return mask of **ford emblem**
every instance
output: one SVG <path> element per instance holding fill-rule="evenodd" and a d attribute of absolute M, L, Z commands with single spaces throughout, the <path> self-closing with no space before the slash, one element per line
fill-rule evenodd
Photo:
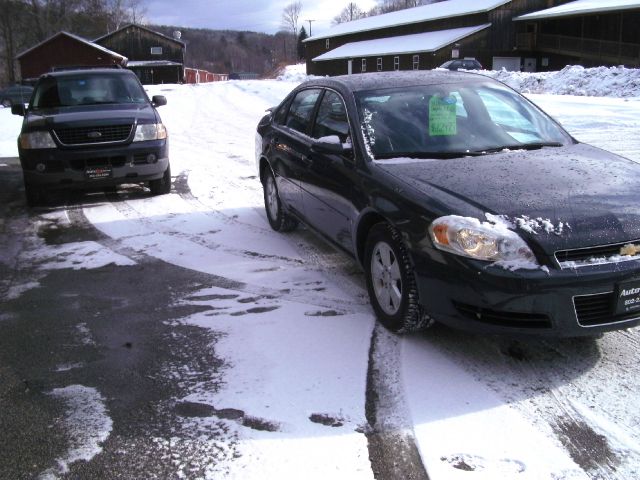
<path fill-rule="evenodd" d="M 97 139 L 101 137 L 102 137 L 102 133 L 98 131 L 93 131 L 88 133 L 87 132 L 87 137 L 93 139 Z"/>

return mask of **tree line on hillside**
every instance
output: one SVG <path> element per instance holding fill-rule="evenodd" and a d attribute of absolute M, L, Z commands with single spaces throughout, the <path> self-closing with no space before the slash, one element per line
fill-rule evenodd
<path fill-rule="evenodd" d="M 445 0 L 378 0 L 378 4 L 368 11 L 362 10 L 355 2 L 349 2 L 339 14 L 334 17 L 333 22 L 334 25 L 355 20 L 366 17 L 379 15 L 414 7 L 440 2 Z"/>

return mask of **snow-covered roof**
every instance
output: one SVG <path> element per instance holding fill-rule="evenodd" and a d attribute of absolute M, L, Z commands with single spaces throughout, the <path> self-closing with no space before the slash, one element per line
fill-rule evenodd
<path fill-rule="evenodd" d="M 304 42 L 354 33 L 417 23 L 452 17 L 475 14 L 489 11 L 510 2 L 512 0 L 448 0 L 445 1 L 412 8 L 338 24 L 322 34 L 307 38 Z"/>
<path fill-rule="evenodd" d="M 183 41 L 173 38 L 161 33 L 141 25 L 133 23 L 124 26 L 114 31 L 102 36 L 95 39 L 94 42 L 100 42 L 121 32 L 131 28 L 137 28 L 145 31 L 150 33 L 154 35 L 176 43 L 183 47 L 186 45 Z"/>
<path fill-rule="evenodd" d="M 430 52 L 435 51 L 459 40 L 489 27 L 491 24 L 467 27 L 400 36 L 348 43 L 312 59 L 315 61 L 324 61 L 366 56 L 402 54 L 420 52 Z"/>
<path fill-rule="evenodd" d="M 605 1 L 599 0 L 578 0 L 563 5 L 523 15 L 515 18 L 516 21 L 527 20 L 543 19 L 567 16 L 599 13 L 640 8 L 640 0 L 609 0 Z"/>
<path fill-rule="evenodd" d="M 176 62 L 165 60 L 151 60 L 147 61 L 127 61 L 127 67 L 154 67 L 175 66 L 182 66 L 182 64 Z"/>
<path fill-rule="evenodd" d="M 64 31 L 60 31 L 45 40 L 23 52 L 16 56 L 18 59 L 43 45 L 49 42 L 55 38 L 59 36 L 66 36 L 84 44 L 91 47 L 101 51 L 113 57 L 118 58 L 124 61 L 124 60 L 128 59 L 126 57 L 88 40 L 73 34 Z"/>

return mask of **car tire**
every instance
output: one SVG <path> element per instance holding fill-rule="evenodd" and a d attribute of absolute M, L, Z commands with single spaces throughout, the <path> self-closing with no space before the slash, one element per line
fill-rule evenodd
<path fill-rule="evenodd" d="M 39 188 L 25 181 L 24 185 L 25 187 L 25 192 L 26 202 L 28 207 L 35 207 L 41 204 L 43 199 L 43 191 Z"/>
<path fill-rule="evenodd" d="M 274 175 L 269 169 L 264 177 L 263 184 L 263 191 L 266 214 L 270 225 L 273 230 L 281 232 L 287 232 L 295 229 L 298 223 L 297 220 L 284 212 L 275 180 Z"/>
<path fill-rule="evenodd" d="M 406 333 L 418 331 L 426 328 L 434 323 L 433 319 L 425 313 L 419 302 L 419 297 L 412 263 L 406 248 L 398 231 L 387 223 L 380 223 L 372 227 L 368 235 L 365 247 L 365 268 L 367 287 L 371 304 L 379 321 L 389 330 L 396 333 Z"/>
<path fill-rule="evenodd" d="M 171 173 L 170 166 L 168 166 L 164 173 L 162 178 L 155 180 L 149 181 L 149 186 L 152 196 L 161 195 L 170 193 L 171 189 Z"/>

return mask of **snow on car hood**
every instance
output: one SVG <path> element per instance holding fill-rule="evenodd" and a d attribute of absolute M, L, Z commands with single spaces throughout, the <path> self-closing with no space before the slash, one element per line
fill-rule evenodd
<path fill-rule="evenodd" d="M 398 162 L 376 162 L 377 166 L 426 195 L 425 202 L 429 204 L 431 199 L 451 207 L 451 211 L 442 213 L 469 216 L 484 220 L 487 213 L 503 217 L 510 222 L 515 230 L 530 241 L 538 243 L 549 255 L 558 250 L 622 242 L 640 239 L 640 165 L 624 158 L 585 144 L 529 151 L 511 151 L 481 156 L 447 160 L 418 160 Z"/>

